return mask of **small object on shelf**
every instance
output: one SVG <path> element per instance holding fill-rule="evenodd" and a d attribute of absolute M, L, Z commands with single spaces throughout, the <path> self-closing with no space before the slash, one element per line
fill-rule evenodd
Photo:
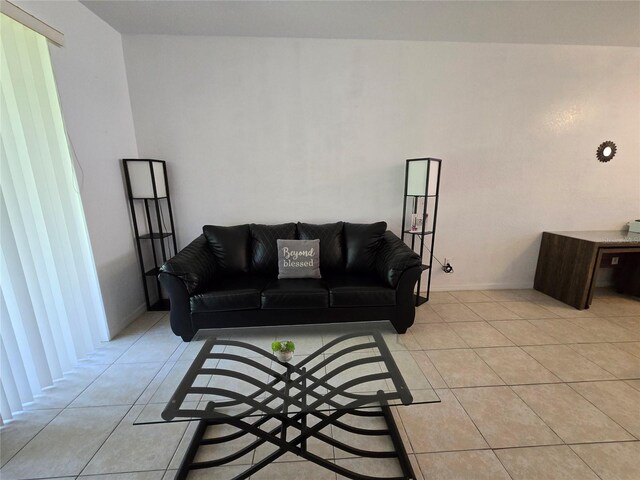
<path fill-rule="evenodd" d="M 640 219 L 636 220 L 629 222 L 629 233 L 640 233 Z"/>
<path fill-rule="evenodd" d="M 412 228 L 411 230 L 413 233 L 422 231 L 422 227 L 428 220 L 428 214 L 424 214 L 424 219 L 422 215 L 411 214 L 416 215 L 415 228 L 412 224 Z M 420 202 L 418 201 L 417 211 L 419 212 L 423 210 L 420 209 L 425 207 L 420 207 Z"/>
<path fill-rule="evenodd" d="M 165 161 L 150 159 L 123 159 L 123 165 L 131 214 L 147 309 L 151 311 L 169 310 L 169 299 L 164 297 L 158 280 L 159 267 L 169 258 L 177 253 L 177 247 Z M 145 213 L 140 223 L 137 212 L 138 207 Z M 149 281 L 155 286 L 155 295 L 150 292 Z M 165 216 L 168 216 L 169 228 L 165 223 Z M 148 233 L 140 233 L 141 225 Z M 152 260 L 148 260 L 151 254 Z"/>
<path fill-rule="evenodd" d="M 408 243 L 414 251 L 418 248 L 423 264 L 423 271 L 427 271 L 426 296 L 420 295 L 422 275 L 418 280 L 416 288 L 416 307 L 428 301 L 430 290 L 437 217 L 439 196 L 440 177 L 442 160 L 433 158 L 406 159 L 405 183 L 402 224 L 402 240 L 405 241 L 405 234 L 410 236 Z M 428 256 L 424 253 L 425 242 L 430 236 L 430 244 L 427 248 Z M 416 236 L 419 240 L 419 245 L 416 245 Z"/>

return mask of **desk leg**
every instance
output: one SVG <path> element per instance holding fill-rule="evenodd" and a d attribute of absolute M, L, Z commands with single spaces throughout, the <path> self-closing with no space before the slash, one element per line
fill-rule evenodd
<path fill-rule="evenodd" d="M 591 305 L 595 289 L 599 268 L 602 261 L 603 253 L 605 253 L 604 249 L 600 248 L 598 250 L 594 267 L 589 286 L 588 295 L 584 308 L 588 309 Z"/>
<path fill-rule="evenodd" d="M 544 232 L 541 243 L 534 283 L 535 289 L 580 310 L 589 308 L 591 287 L 594 278 L 597 265 L 598 248 L 595 243 L 582 240 Z"/>

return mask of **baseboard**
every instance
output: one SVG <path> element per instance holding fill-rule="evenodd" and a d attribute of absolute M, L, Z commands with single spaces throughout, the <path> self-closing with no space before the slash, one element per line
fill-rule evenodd
<path fill-rule="evenodd" d="M 146 304 L 147 303 L 143 302 L 137 307 L 119 323 L 117 331 L 113 332 L 109 331 L 110 340 L 114 338 L 114 337 L 128 326 L 135 320 L 139 317 L 147 310 Z"/>
<path fill-rule="evenodd" d="M 526 282 L 522 282 L 520 283 L 495 283 L 473 284 L 456 284 L 440 285 L 438 286 L 432 285 L 431 291 L 436 292 L 454 291 L 463 290 L 497 290 L 520 289 L 532 289 L 533 287 L 532 283 Z"/>

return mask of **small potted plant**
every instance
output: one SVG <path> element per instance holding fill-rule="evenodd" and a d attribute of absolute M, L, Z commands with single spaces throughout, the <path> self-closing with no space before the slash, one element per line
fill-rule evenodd
<path fill-rule="evenodd" d="M 286 341 L 274 341 L 272 344 L 272 350 L 280 362 L 286 363 L 290 361 L 292 357 L 295 350 L 295 346 L 294 341 L 288 340 Z"/>

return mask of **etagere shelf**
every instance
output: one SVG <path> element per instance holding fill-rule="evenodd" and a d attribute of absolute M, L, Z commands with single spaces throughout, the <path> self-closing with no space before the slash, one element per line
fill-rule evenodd
<path fill-rule="evenodd" d="M 151 311 L 169 310 L 169 300 L 163 294 L 158 278 L 159 268 L 164 262 L 177 253 L 177 245 L 165 161 L 152 159 L 123 159 L 123 164 L 129 202 L 147 309 Z M 165 223 L 165 216 L 168 217 L 169 227 Z"/>
<path fill-rule="evenodd" d="M 442 160 L 433 158 L 406 159 L 405 180 L 402 223 L 402 240 L 409 244 L 411 248 L 419 254 L 422 261 L 423 272 L 426 272 L 426 285 L 425 296 L 421 295 L 422 274 L 418 280 L 416 288 L 416 306 L 423 304 L 429 300 L 434 255 L 433 255 L 436 231 L 440 184 L 440 177 Z M 428 243 L 428 254 L 424 255 L 425 243 Z"/>

